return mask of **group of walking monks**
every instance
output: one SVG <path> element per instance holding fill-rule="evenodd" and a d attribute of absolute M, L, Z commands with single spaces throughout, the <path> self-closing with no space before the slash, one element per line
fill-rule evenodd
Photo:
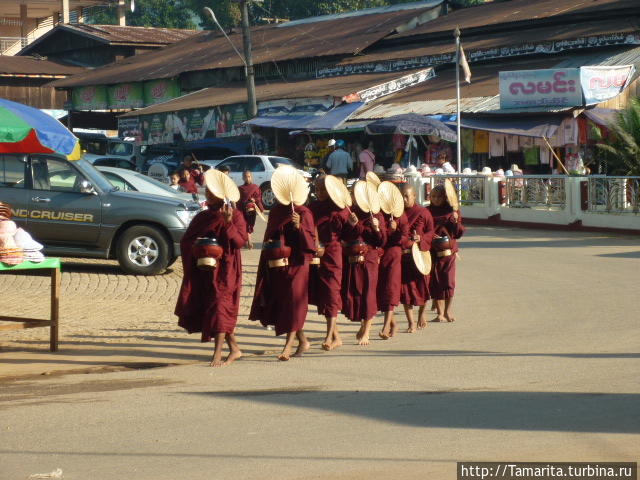
<path fill-rule="evenodd" d="M 385 316 L 379 337 L 388 341 L 399 331 L 393 312 L 402 303 L 408 324 L 406 332 L 412 333 L 427 326 L 428 300 L 432 299 L 438 322 L 454 322 L 452 303 L 454 295 L 457 241 L 465 233 L 460 214 L 449 204 L 444 186 L 432 188 L 429 207 L 418 206 L 415 191 L 410 185 L 403 188 L 404 212 L 397 218 L 383 212 L 366 214 L 355 202 L 352 207 L 341 208 L 331 198 L 325 186 L 326 176 L 315 179 L 316 199 L 306 206 L 276 204 L 269 212 L 249 319 L 275 328 L 275 335 L 286 335 L 285 346 L 277 358 L 282 361 L 301 356 L 312 346 L 303 331 L 309 305 L 316 305 L 319 314 L 326 318 L 327 329 L 322 348 L 328 351 L 340 347 L 343 342 L 339 329 L 338 314 L 342 313 L 348 320 L 361 324 L 355 338 L 358 345 L 369 345 L 374 316 L 381 311 Z M 241 250 L 247 243 L 255 221 L 253 214 L 259 191 L 247 185 L 235 209 L 207 189 L 207 208 L 194 218 L 181 242 L 184 276 L 175 312 L 179 319 L 179 325 L 190 333 L 201 332 L 201 342 L 216 341 L 211 366 L 228 365 L 242 356 L 235 335 L 242 279 Z M 198 270 L 192 248 L 195 241 L 203 237 L 215 238 L 225 252 L 213 271 Z M 421 273 L 415 265 L 411 252 L 414 242 L 423 253 L 431 250 L 433 268 L 428 276 Z M 434 251 L 432 241 L 447 238 L 447 249 Z M 226 341 L 229 355 L 223 360 L 222 348 Z M 418 308 L 417 321 L 414 316 L 414 307 Z"/>

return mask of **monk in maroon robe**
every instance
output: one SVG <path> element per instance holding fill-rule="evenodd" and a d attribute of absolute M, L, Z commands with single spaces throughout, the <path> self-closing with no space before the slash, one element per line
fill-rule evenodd
<path fill-rule="evenodd" d="M 201 332 L 201 342 L 209 342 L 213 338 L 215 342 L 215 348 L 211 366 L 228 365 L 242 356 L 234 333 L 239 309 L 242 269 L 240 249 L 246 242 L 246 227 L 241 213 L 237 210 L 229 208 L 221 199 L 217 198 L 207 189 L 208 209 L 201 212 L 192 220 L 181 241 L 181 253 L 184 275 L 175 310 L 175 314 L 179 317 L 179 325 L 190 333 Z M 198 270 L 192 248 L 198 237 L 214 237 L 225 252 L 213 271 Z M 222 359 L 222 349 L 225 339 L 231 351 L 223 363 Z"/>
<path fill-rule="evenodd" d="M 290 360 L 294 340 L 298 338 L 298 348 L 293 356 L 299 357 L 311 346 L 305 335 L 303 329 L 308 309 L 308 297 L 309 263 L 316 250 L 315 228 L 311 211 L 305 206 L 295 206 L 293 213 L 291 206 L 276 204 L 270 211 L 258 268 L 255 291 L 249 319 L 258 320 L 265 326 L 274 325 L 276 335 L 287 334 L 284 349 L 278 358 L 283 361 Z M 286 259 L 269 260 L 265 248 L 270 241 L 279 241 L 291 248 L 291 255 Z"/>
<path fill-rule="evenodd" d="M 458 250 L 457 239 L 461 238 L 465 231 L 460 214 L 451 207 L 447 200 L 445 188 L 440 185 L 432 189 L 430 197 L 431 203 L 428 208 L 433 218 L 435 228 L 431 251 L 433 264 L 430 286 L 432 296 L 435 300 L 438 314 L 436 321 L 441 322 L 451 322 L 455 321 L 452 311 L 452 306 L 455 288 L 456 254 Z M 450 240 L 447 248 L 438 248 L 438 240 L 446 236 Z"/>
<path fill-rule="evenodd" d="M 243 179 L 244 183 L 242 186 L 238 187 L 240 191 L 240 199 L 237 204 L 243 215 L 247 226 L 248 240 L 248 248 L 252 249 L 253 245 L 251 235 L 253 233 L 257 214 L 255 209 L 259 209 L 262 213 L 265 209 L 262 200 L 262 193 L 260 187 L 253 183 L 252 172 L 246 169 L 243 173 Z"/>
<path fill-rule="evenodd" d="M 343 268 L 342 297 L 343 303 L 342 312 L 351 321 L 361 323 L 361 327 L 356 336 L 359 345 L 369 345 L 370 328 L 374 317 L 378 311 L 376 293 L 378 278 L 379 263 L 382 251 L 381 247 L 386 243 L 386 232 L 383 218 L 381 213 L 373 215 L 366 213 L 354 205 L 348 220 L 348 226 L 344 234 L 345 242 L 343 253 Z M 350 244 L 358 241 L 363 242 L 367 245 L 366 253 L 361 256 L 350 253 Z"/>
<path fill-rule="evenodd" d="M 408 221 L 409 237 L 403 245 L 401 298 L 408 323 L 407 333 L 412 333 L 416 332 L 416 324 L 413 317 L 413 306 L 419 306 L 418 328 L 423 330 L 427 325 L 426 309 L 427 303 L 430 298 L 429 289 L 429 275 L 422 274 L 417 268 L 413 259 L 411 248 L 416 241 L 420 250 L 425 252 L 430 251 L 434 228 L 433 219 L 428 209 L 416 204 L 416 191 L 411 185 L 404 187 L 403 194 L 405 205 L 405 213 Z"/>
<path fill-rule="evenodd" d="M 325 316 L 327 324 L 327 335 L 322 345 L 323 349 L 329 351 L 342 345 L 337 322 L 337 316 L 342 308 L 341 287 L 342 282 L 343 254 L 341 240 L 343 240 L 343 232 L 347 224 L 349 213 L 346 208 L 341 209 L 330 198 L 325 187 L 325 176 L 316 178 L 315 184 L 317 200 L 311 203 L 309 207 L 313 214 L 318 236 L 318 240 L 322 254 L 319 265 L 310 267 L 310 276 L 309 303 L 318 306 L 318 313 Z"/>
<path fill-rule="evenodd" d="M 384 312 L 384 324 L 379 336 L 385 340 L 395 336 L 397 326 L 394 317 L 394 308 L 400 304 L 401 295 L 402 257 L 402 245 L 406 243 L 409 235 L 408 222 L 405 214 L 396 219 L 392 215 L 383 213 L 387 236 L 383 255 L 380 260 L 377 290 L 378 306 L 380 311 Z"/>

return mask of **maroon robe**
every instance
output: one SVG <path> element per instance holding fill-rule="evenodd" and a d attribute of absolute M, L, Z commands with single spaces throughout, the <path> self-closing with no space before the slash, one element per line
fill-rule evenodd
<path fill-rule="evenodd" d="M 198 193 L 197 185 L 196 180 L 191 175 L 188 180 L 185 180 L 181 177 L 178 183 L 183 189 L 186 193 L 192 193 L 190 194 Z"/>
<path fill-rule="evenodd" d="M 318 307 L 318 313 L 325 316 L 336 317 L 342 308 L 341 287 L 342 281 L 343 255 L 341 242 L 349 214 L 347 209 L 341 209 L 334 204 L 332 200 L 312 202 L 309 207 L 312 212 L 318 235 L 318 240 L 324 247 L 325 251 L 320 260 L 320 265 L 311 265 L 310 270 L 309 293 L 309 303 Z"/>
<path fill-rule="evenodd" d="M 402 273 L 401 302 L 405 305 L 422 306 L 430 299 L 429 284 L 429 280 L 430 276 L 422 274 L 416 267 L 411 253 L 405 253 L 402 257 Z M 434 227 L 433 219 L 430 212 L 427 208 L 414 204 L 414 206 L 405 209 L 405 213 L 408 221 L 409 237 L 402 247 L 405 250 L 410 250 L 414 242 L 410 239 L 416 234 L 420 236 L 419 247 L 421 251 L 429 251 L 431 247 L 431 243 L 433 235 Z"/>
<path fill-rule="evenodd" d="M 380 232 L 376 232 L 372 226 L 371 215 L 354 206 L 353 211 L 358 216 L 359 222 L 355 227 L 348 225 L 345 232 L 345 241 L 350 242 L 361 240 L 370 246 L 363 263 L 348 263 L 348 254 L 345 249 L 343 256 L 344 262 L 343 266 L 342 299 L 343 303 L 342 312 L 351 321 L 358 322 L 371 319 L 378 312 L 376 293 L 378 278 L 379 261 L 382 251 L 381 247 L 386 243 L 386 233 L 384 217 L 381 213 L 374 215 L 378 220 Z"/>
<path fill-rule="evenodd" d="M 384 247 L 384 253 L 380 261 L 377 291 L 378 307 L 380 311 L 385 312 L 393 310 L 393 307 L 398 306 L 401 300 L 402 252 L 402 245 L 408 241 L 409 232 L 407 216 L 404 214 L 396 220 L 397 226 L 395 232 L 390 229 L 391 215 L 383 214 L 385 221 L 385 226 L 387 233 L 387 238 Z"/>
<path fill-rule="evenodd" d="M 292 211 L 290 206 L 278 204 L 271 209 L 263 242 L 282 239 L 292 250 L 288 266 L 283 267 L 269 268 L 264 249 L 261 253 L 256 280 L 255 292 L 249 319 L 258 320 L 265 326 L 274 324 L 276 335 L 299 331 L 303 328 L 308 309 L 309 262 L 316 249 L 315 230 L 312 213 L 306 206 L 296 206 L 295 210 L 301 217 L 300 228 L 296 230 L 291 219 Z"/>
<path fill-rule="evenodd" d="M 455 287 L 456 253 L 458 250 L 457 240 L 464 234 L 465 229 L 462 223 L 462 217 L 458 211 L 458 222 L 454 221 L 453 210 L 449 205 L 438 207 L 432 205 L 427 207 L 431 213 L 433 217 L 435 228 L 434 234 L 441 236 L 448 235 L 451 240 L 451 248 L 453 255 L 442 257 L 437 257 L 436 253 L 432 250 L 432 256 L 433 266 L 430 284 L 431 293 L 433 298 L 439 300 L 445 300 L 454 297 Z"/>
<path fill-rule="evenodd" d="M 240 192 L 240 200 L 238 201 L 237 208 L 240 209 L 243 214 L 247 227 L 247 233 L 253 233 L 257 215 L 255 210 L 251 211 L 247 211 L 248 204 L 253 203 L 255 204 L 254 209 L 258 207 L 261 211 L 265 210 L 262 200 L 262 193 L 260 187 L 257 185 L 252 183 L 250 184 L 244 184 L 238 187 Z"/>
<path fill-rule="evenodd" d="M 192 220 L 181 241 L 181 253 L 184 275 L 175 310 L 175 314 L 179 317 L 179 325 L 190 333 L 202 332 L 201 342 L 207 342 L 218 333 L 233 333 L 236 325 L 239 307 L 242 272 L 241 255 L 240 250 L 247 240 L 246 231 L 243 218 L 239 211 L 234 210 L 231 223 L 227 223 L 219 209 L 209 209 L 201 212 Z M 196 259 L 191 251 L 197 237 L 215 237 L 223 248 L 224 254 L 213 271 L 199 270 L 196 266 Z"/>

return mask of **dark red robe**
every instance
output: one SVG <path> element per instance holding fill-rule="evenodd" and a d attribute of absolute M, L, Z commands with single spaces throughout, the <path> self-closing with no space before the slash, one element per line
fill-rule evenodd
<path fill-rule="evenodd" d="M 385 222 L 381 213 L 374 215 L 380 223 L 380 231 L 376 232 L 372 226 L 370 214 L 362 212 L 358 207 L 354 206 L 351 210 L 358 216 L 359 222 L 355 227 L 348 226 L 345 230 L 345 242 L 352 242 L 358 240 L 362 240 L 370 246 L 363 263 L 349 263 L 346 248 L 343 254 L 343 266 L 342 299 L 343 303 L 342 312 L 350 320 L 356 322 L 371 319 L 378 312 L 376 289 L 377 290 L 379 262 L 382 252 L 381 247 L 386 243 L 386 235 Z"/>
<path fill-rule="evenodd" d="M 261 253 L 257 274 L 255 291 L 249 319 L 258 320 L 265 326 L 274 324 L 276 335 L 298 331 L 303 328 L 308 309 L 309 262 L 316 249 L 315 228 L 312 213 L 306 206 L 295 206 L 295 212 L 301 215 L 301 224 L 299 229 L 295 228 L 291 220 L 292 211 L 290 207 L 278 204 L 271 209 L 263 242 L 273 239 L 283 239 L 286 245 L 292 249 L 289 265 L 284 267 L 269 268 L 264 249 Z"/>
<path fill-rule="evenodd" d="M 245 184 L 238 187 L 240 192 L 240 199 L 237 204 L 237 208 L 243 213 L 247 228 L 247 233 L 253 233 L 257 215 L 255 211 L 247 211 L 248 204 L 252 203 L 255 204 L 254 208 L 258 208 L 263 212 L 265 209 L 262 200 L 262 193 L 259 185 L 253 184 Z"/>
<path fill-rule="evenodd" d="M 437 257 L 436 253 L 432 250 L 432 255 L 433 267 L 430 282 L 431 295 L 434 299 L 441 300 L 445 300 L 453 297 L 455 290 L 456 253 L 458 250 L 457 239 L 461 238 L 465 231 L 460 213 L 458 211 L 458 222 L 454 221 L 453 210 L 449 205 L 441 207 L 431 206 L 427 207 L 431 213 L 433 217 L 435 227 L 434 234 L 441 236 L 448 235 L 451 240 L 451 248 L 453 255 L 442 257 Z"/>
<path fill-rule="evenodd" d="M 401 302 L 405 305 L 422 306 L 430 299 L 429 284 L 429 275 L 423 275 L 416 267 L 411 253 L 405 253 L 402 257 L 402 275 Z M 421 251 L 429 251 L 431 247 L 431 243 L 433 235 L 434 227 L 433 219 L 430 212 L 427 208 L 414 204 L 414 206 L 405 209 L 405 213 L 408 221 L 409 237 L 406 242 L 402 245 L 403 250 L 410 250 L 414 242 L 410 239 L 416 234 L 420 236 L 419 247 Z"/>
<path fill-rule="evenodd" d="M 347 209 L 341 209 L 334 204 L 332 200 L 312 202 L 309 207 L 312 212 L 318 235 L 318 241 L 324 245 L 324 254 L 320 260 L 320 265 L 311 265 L 310 270 L 309 293 L 309 303 L 317 306 L 319 314 L 331 317 L 336 317 L 342 308 L 341 288 L 342 280 L 343 256 L 341 241 L 343 237 L 349 214 Z"/>
<path fill-rule="evenodd" d="M 190 333 L 202 332 L 201 342 L 208 342 L 217 333 L 233 333 L 236 325 L 239 307 L 242 273 L 241 255 L 240 250 L 247 240 L 245 224 L 241 213 L 234 209 L 231 223 L 227 223 L 219 209 L 213 210 L 209 209 L 201 212 L 193 219 L 181 241 L 181 253 L 184 275 L 175 310 L 175 314 L 179 317 L 179 325 Z M 192 253 L 192 247 L 198 237 L 215 237 L 224 249 L 224 254 L 214 271 L 199 270 L 196 266 L 196 259 Z"/>
<path fill-rule="evenodd" d="M 383 312 L 391 311 L 394 307 L 399 305 L 401 299 L 402 253 L 402 245 L 407 242 L 409 233 L 407 218 L 405 214 L 395 220 L 397 225 L 395 232 L 390 229 L 391 215 L 383 214 L 385 221 L 385 226 L 387 233 L 387 238 L 384 247 L 384 253 L 380 261 L 377 291 L 378 305 L 379 310 Z"/>

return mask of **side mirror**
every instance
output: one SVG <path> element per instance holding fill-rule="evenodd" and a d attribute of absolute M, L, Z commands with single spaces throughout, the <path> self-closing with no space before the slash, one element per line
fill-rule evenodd
<path fill-rule="evenodd" d="M 94 188 L 92 184 L 88 181 L 84 179 L 81 183 L 80 188 L 80 192 L 86 194 L 98 195 Z"/>

